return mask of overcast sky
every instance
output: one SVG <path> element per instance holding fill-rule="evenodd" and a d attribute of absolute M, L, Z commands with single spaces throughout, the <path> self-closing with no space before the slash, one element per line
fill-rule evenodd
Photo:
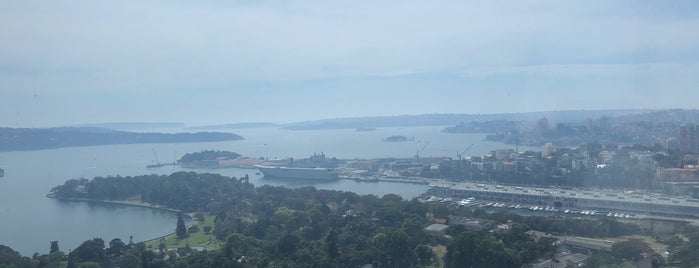
<path fill-rule="evenodd" d="M 259 121 L 282 122 L 353 116 L 440 113 L 491 113 L 581 109 L 652 108 L 697 108 L 699 97 L 699 5 L 697 1 L 382 1 L 241 1 L 127 0 L 109 1 L 87 0 L 0 0 L 0 126 L 21 127 L 54 126 L 86 123 L 136 121 L 174 121 L 194 125 Z"/>

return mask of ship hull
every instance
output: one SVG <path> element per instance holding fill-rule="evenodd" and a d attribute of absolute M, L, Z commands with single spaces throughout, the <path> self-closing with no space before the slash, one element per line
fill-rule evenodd
<path fill-rule="evenodd" d="M 319 180 L 338 180 L 338 175 L 332 169 L 320 168 L 306 168 L 284 167 L 261 166 L 257 165 L 256 168 L 263 174 L 265 178 L 294 179 Z"/>

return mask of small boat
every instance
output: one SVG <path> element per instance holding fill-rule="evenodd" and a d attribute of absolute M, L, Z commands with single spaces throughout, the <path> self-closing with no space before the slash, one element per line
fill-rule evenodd
<path fill-rule="evenodd" d="M 471 202 L 473 202 L 466 199 L 462 199 L 462 200 L 458 202 L 458 205 L 463 206 L 467 206 L 471 205 Z"/>

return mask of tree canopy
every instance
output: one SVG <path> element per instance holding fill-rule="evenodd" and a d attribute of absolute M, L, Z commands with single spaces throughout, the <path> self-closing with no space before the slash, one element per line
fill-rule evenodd
<path fill-rule="evenodd" d="M 126 245 L 118 239 L 110 241 L 108 249 L 104 249 L 104 241 L 96 239 L 85 242 L 68 256 L 72 263 L 95 263 L 105 266 L 120 264 L 125 267 L 147 263 L 162 265 L 157 267 L 359 267 L 368 264 L 378 267 L 427 267 L 441 264 L 431 247 L 440 246 L 447 248 L 443 259 L 445 267 L 517 267 L 551 255 L 552 241 L 545 239 L 536 240 L 525 233 L 529 230 L 584 236 L 614 236 L 631 234 L 639 231 L 637 226 L 612 220 L 596 220 L 565 218 L 527 217 L 504 212 L 488 213 L 481 210 L 472 211 L 462 207 L 452 207 L 439 203 L 431 204 L 404 199 L 397 195 L 386 195 L 382 197 L 306 187 L 294 189 L 265 185 L 256 188 L 246 180 L 205 173 L 179 172 L 168 175 L 153 175 L 129 177 L 99 177 L 92 180 L 80 179 L 70 180 L 52 190 L 54 197 L 109 200 L 118 200 L 139 196 L 143 201 L 197 214 L 207 214 L 214 218 L 211 232 L 221 243 L 220 248 L 206 252 L 195 252 L 183 248 L 179 257 L 165 258 L 166 252 L 157 253 L 132 244 Z M 422 229 L 433 223 L 437 217 L 446 218 L 450 216 L 475 217 L 511 225 L 509 232 L 473 232 L 453 223 L 447 232 L 453 239 L 428 234 Z M 183 226 L 177 229 L 180 234 L 187 230 Z"/>

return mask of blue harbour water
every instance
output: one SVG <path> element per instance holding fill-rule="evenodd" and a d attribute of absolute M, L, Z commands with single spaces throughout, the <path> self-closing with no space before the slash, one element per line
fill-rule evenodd
<path fill-rule="evenodd" d="M 280 158 L 285 157 L 304 158 L 316 152 L 323 152 L 328 156 L 348 159 L 390 157 L 412 157 L 429 142 L 421 156 L 455 156 L 457 150 L 462 151 L 474 143 L 467 155 L 481 155 L 496 149 L 513 148 L 507 145 L 483 141 L 486 134 L 448 134 L 440 132 L 443 127 L 411 127 L 407 128 L 384 128 L 366 132 L 358 132 L 353 129 L 300 131 L 293 131 L 270 128 L 243 129 L 231 131 L 246 138 L 240 141 L 200 143 L 116 145 L 66 148 L 32 151 L 0 152 L 0 167 L 5 168 L 5 177 L 0 179 L 0 218 L 4 226 L 0 230 L 0 244 L 7 245 L 25 255 L 48 252 L 50 241 L 57 240 L 61 249 L 66 252 L 88 239 L 99 237 L 107 241 L 117 237 L 127 242 L 132 235 L 134 242 L 143 241 L 171 233 L 175 228 L 176 216 L 173 212 L 139 207 L 98 203 L 60 201 L 46 198 L 46 194 L 54 187 L 69 179 L 119 175 L 128 176 L 147 174 L 166 174 L 187 169 L 171 166 L 147 170 L 146 165 L 154 163 L 153 149 L 157 152 L 160 162 L 169 162 L 185 153 L 206 150 L 228 150 L 252 157 Z M 407 199 L 421 195 L 428 187 L 424 185 L 382 182 L 356 182 L 349 179 L 329 182 L 274 180 L 264 179 L 253 170 L 239 169 L 194 170 L 238 177 L 249 175 L 252 183 L 259 186 L 265 184 L 290 187 L 314 186 L 319 189 L 341 190 L 380 196 L 391 193 L 400 195 Z M 392 135 L 414 137 L 413 141 L 390 143 L 380 140 Z"/>

